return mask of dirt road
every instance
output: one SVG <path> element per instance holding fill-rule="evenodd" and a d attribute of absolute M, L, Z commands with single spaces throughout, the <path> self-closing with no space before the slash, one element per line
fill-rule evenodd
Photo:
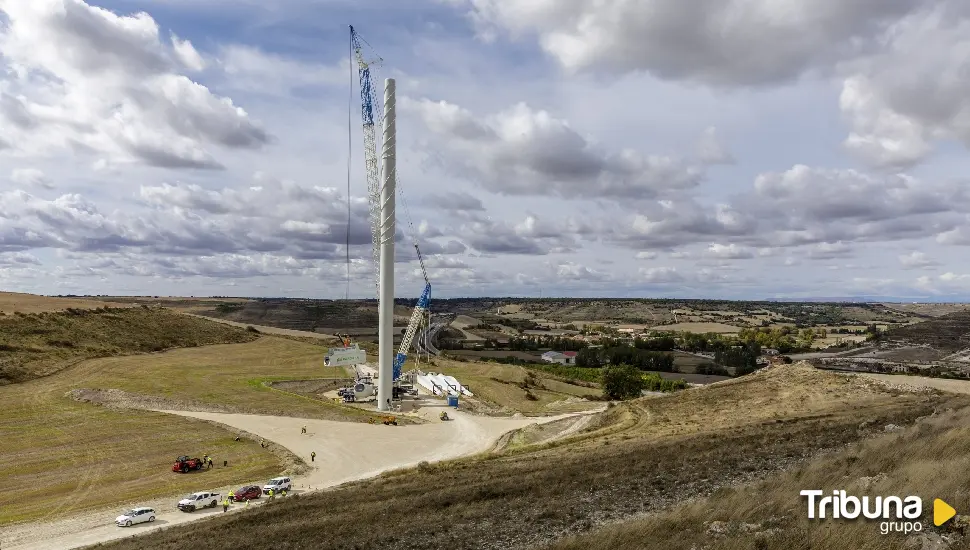
<path fill-rule="evenodd" d="M 331 487 L 350 481 L 364 479 L 392 469 L 417 465 L 421 462 L 450 459 L 486 451 L 506 432 L 535 423 L 545 423 L 576 415 L 570 414 L 539 418 L 498 418 L 474 416 L 457 411 L 448 411 L 454 420 L 442 422 L 436 418 L 441 408 L 428 407 L 418 414 L 431 421 L 424 425 L 388 426 L 269 416 L 198 412 L 162 411 L 167 413 L 213 421 L 241 429 L 286 447 L 309 463 L 313 469 L 304 475 L 293 477 L 294 493 Z M 4 550 L 70 549 L 151 531 L 156 529 L 222 514 L 222 509 L 184 513 L 174 509 L 177 498 L 143 504 L 156 508 L 157 521 L 126 528 L 117 527 L 111 522 L 122 510 L 83 515 L 51 523 L 16 526 L 3 530 L 2 541 Z M 216 489 L 224 492 L 238 487 L 213 488 L 200 486 L 199 490 Z M 310 452 L 316 452 L 316 459 L 311 463 Z M 307 425 L 307 434 L 300 433 L 303 425 Z M 249 480 L 262 485 L 267 480 Z M 247 482 L 240 479 L 239 487 Z M 233 510 L 244 508 L 237 504 Z"/>

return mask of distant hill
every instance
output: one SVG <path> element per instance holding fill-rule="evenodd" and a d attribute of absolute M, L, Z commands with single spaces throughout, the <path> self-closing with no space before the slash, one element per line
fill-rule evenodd
<path fill-rule="evenodd" d="M 114 308 L 102 307 L 98 309 L 68 309 L 61 312 L 3 315 L 0 321 L 0 385 L 21 382 L 55 373 L 83 359 L 154 352 L 172 348 L 201 346 L 211 344 L 248 342 L 257 338 L 259 334 L 239 328 L 162 309 L 143 307 Z"/>

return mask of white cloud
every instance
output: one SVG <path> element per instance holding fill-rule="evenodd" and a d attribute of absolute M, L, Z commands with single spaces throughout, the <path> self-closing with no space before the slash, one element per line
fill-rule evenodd
<path fill-rule="evenodd" d="M 87 154 L 99 154 L 119 162 L 140 162 L 161 167 L 222 168 L 207 146 L 216 145 L 226 148 L 257 148 L 270 141 L 266 132 L 228 99 L 213 95 L 207 88 L 178 73 L 174 57 L 184 57 L 186 46 L 177 47 L 175 55 L 160 41 L 157 23 L 145 13 L 123 17 L 77 0 L 45 0 L 17 2 L 7 0 L 0 6 L 9 24 L 0 30 L 0 51 L 18 78 L 6 80 L 6 91 L 0 90 L 0 112 L 7 121 L 5 140 L 26 154 L 71 150 Z"/>
<path fill-rule="evenodd" d="M 849 65 L 850 74 L 844 81 L 840 106 L 852 124 L 852 132 L 844 144 L 872 166 L 894 168 L 909 167 L 924 159 L 938 140 L 958 140 L 970 146 L 970 17 L 970 12 L 964 2 L 944 1 L 912 3 L 921 8 L 895 23 L 884 39 L 884 45 L 865 58 Z"/>
<path fill-rule="evenodd" d="M 733 156 L 721 140 L 715 127 L 711 126 L 704 131 L 698 144 L 698 157 L 704 164 L 734 164 L 735 160 Z"/>
<path fill-rule="evenodd" d="M 433 147 L 446 153 L 445 165 L 457 174 L 471 179 L 489 191 L 510 195 L 550 195 L 568 198 L 608 198 L 618 200 L 638 199 L 696 187 L 703 179 L 703 169 L 668 156 L 644 155 L 631 149 L 614 152 L 603 152 L 564 121 L 522 102 L 490 116 L 478 117 L 468 110 L 445 101 L 415 100 L 403 98 L 402 108 L 418 115 L 433 135 Z"/>
<path fill-rule="evenodd" d="M 932 268 L 941 264 L 931 259 L 924 252 L 916 251 L 898 257 L 900 264 L 906 269 Z"/>
<path fill-rule="evenodd" d="M 958 247 L 970 245 L 967 141 L 967 24 L 970 7 L 955 0 L 920 1 L 744 0 L 673 2 L 468 0 L 382 8 L 369 15 L 365 33 L 384 61 L 373 82 L 398 78 L 398 168 L 400 177 L 396 269 L 404 296 L 424 287 L 411 239 L 417 237 L 437 296 L 477 294 L 656 295 L 746 297 L 866 294 L 970 299 L 970 262 Z M 232 18 L 191 1 L 174 4 L 157 20 L 124 7 L 113 13 L 78 0 L 0 1 L 0 273 L 6 288 L 48 293 L 54 287 L 83 292 L 228 293 L 256 294 L 343 297 L 349 260 L 352 295 L 373 296 L 358 89 L 346 89 L 358 76 L 343 45 L 312 39 L 326 21 L 356 19 L 346 5 L 301 2 L 235 4 Z M 455 13 L 471 13 L 478 30 L 491 33 L 493 44 L 477 42 Z"/>
<path fill-rule="evenodd" d="M 171 37 L 172 43 L 176 57 L 181 64 L 188 69 L 196 72 L 204 70 L 206 66 L 205 61 L 189 40 L 181 40 L 178 36 L 173 33 Z"/>
<path fill-rule="evenodd" d="M 637 2 L 582 0 L 559 2 L 527 0 L 470 0 L 470 9 L 480 31 L 494 37 L 498 28 L 518 36 L 537 33 L 542 48 L 568 70 L 603 69 L 618 71 L 649 71 L 663 78 L 682 79 L 723 85 L 744 84 L 765 84 L 794 79 L 807 70 L 829 66 L 878 43 L 879 34 L 895 19 L 914 9 L 916 3 L 903 0 L 791 0 L 782 4 L 772 0 L 703 0 L 686 3 L 679 0 L 644 0 Z"/>
<path fill-rule="evenodd" d="M 34 168 L 22 168 L 13 170 L 10 175 L 10 180 L 17 185 L 28 187 L 38 187 L 46 189 L 52 189 L 55 187 L 50 178 L 45 175 L 41 170 Z"/>
<path fill-rule="evenodd" d="M 723 259 L 752 259 L 755 255 L 753 251 L 737 245 L 733 243 L 726 245 L 718 243 L 713 243 L 708 247 L 707 255 L 714 258 Z"/>

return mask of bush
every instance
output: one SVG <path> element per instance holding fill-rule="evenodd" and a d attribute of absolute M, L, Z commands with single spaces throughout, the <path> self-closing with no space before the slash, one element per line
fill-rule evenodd
<path fill-rule="evenodd" d="M 602 385 L 604 394 L 612 399 L 627 399 L 641 396 L 646 383 L 640 371 L 632 366 L 626 365 L 620 365 L 616 366 L 610 366 L 602 369 Z"/>
<path fill-rule="evenodd" d="M 687 388 L 688 386 L 686 381 L 682 379 L 670 380 L 662 377 L 656 373 L 648 373 L 643 376 L 644 382 L 644 389 L 651 391 L 671 392 Z"/>

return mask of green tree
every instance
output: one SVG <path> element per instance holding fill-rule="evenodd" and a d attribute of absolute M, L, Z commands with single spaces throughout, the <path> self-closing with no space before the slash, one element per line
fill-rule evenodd
<path fill-rule="evenodd" d="M 604 394 L 611 399 L 627 399 L 640 397 L 645 385 L 645 381 L 640 371 L 632 366 L 626 365 L 608 366 L 602 370 L 602 386 Z"/>
<path fill-rule="evenodd" d="M 600 357 L 599 350 L 597 349 L 584 348 L 578 351 L 575 362 L 576 366 L 587 368 L 598 368 L 602 366 L 602 361 Z"/>

